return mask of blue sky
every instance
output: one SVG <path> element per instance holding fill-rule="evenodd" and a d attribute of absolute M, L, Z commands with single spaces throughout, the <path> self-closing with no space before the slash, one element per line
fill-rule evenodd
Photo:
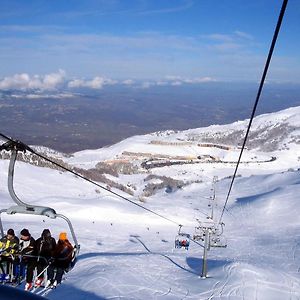
<path fill-rule="evenodd" d="M 77 80 L 78 86 L 93 85 L 92 80 L 113 84 L 114 80 L 122 80 L 128 83 L 134 80 L 185 80 L 185 82 L 201 81 L 258 81 L 261 75 L 282 2 L 281 0 L 121 0 L 87 0 L 83 1 L 49 0 L 0 0 L 0 77 L 15 82 L 19 80 L 18 74 L 27 74 L 28 78 L 23 76 L 22 80 L 31 81 L 35 78 L 44 84 L 46 74 Z M 290 0 L 287 9 L 267 80 L 277 82 L 300 82 L 300 0 Z M 51 84 L 51 75 L 46 81 Z"/>

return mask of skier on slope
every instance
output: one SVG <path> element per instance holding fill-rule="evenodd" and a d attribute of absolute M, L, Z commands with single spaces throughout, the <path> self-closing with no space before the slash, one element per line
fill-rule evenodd
<path fill-rule="evenodd" d="M 48 277 L 48 281 L 46 286 L 50 286 L 51 285 L 54 287 L 61 283 L 63 274 L 69 267 L 73 257 L 73 253 L 74 249 L 67 238 L 67 233 L 63 232 L 59 234 L 59 239 L 53 252 L 53 263 L 51 263 L 48 269 L 47 275 Z M 54 276 L 55 270 L 56 270 L 55 278 Z"/>
<path fill-rule="evenodd" d="M 35 282 L 35 287 L 40 287 L 44 279 L 44 272 L 43 272 L 47 266 L 52 255 L 56 245 L 56 241 L 55 240 L 51 235 L 51 233 L 49 229 L 44 229 L 41 235 L 41 237 L 36 240 L 37 265 L 37 273 L 38 277 Z"/>

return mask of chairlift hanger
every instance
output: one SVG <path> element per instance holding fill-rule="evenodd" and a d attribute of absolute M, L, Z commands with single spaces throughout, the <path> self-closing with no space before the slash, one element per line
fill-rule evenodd
<path fill-rule="evenodd" d="M 19 141 L 15 141 L 9 140 L 9 141 L 0 146 L 0 151 L 2 150 L 11 151 L 11 156 L 9 165 L 8 176 L 8 190 L 12 200 L 17 204 L 6 209 L 0 209 L 0 229 L 2 237 L 4 236 L 3 224 L 2 223 L 1 214 L 5 212 L 10 215 L 17 214 L 24 214 L 45 216 L 52 219 L 61 218 L 66 221 L 70 230 L 75 246 L 75 257 L 78 253 L 80 248 L 71 222 L 66 216 L 57 213 L 53 208 L 44 206 L 39 206 L 28 204 L 23 201 L 21 201 L 14 191 L 14 184 L 13 186 L 15 164 L 18 152 L 19 151 L 26 152 L 26 150 L 29 150 L 28 146 Z"/>
<path fill-rule="evenodd" d="M 183 233 L 181 230 L 183 225 L 179 225 L 179 228 L 178 233 L 175 239 L 175 248 L 186 248 L 184 249 L 188 250 L 190 243 L 190 234 L 187 233 Z"/>

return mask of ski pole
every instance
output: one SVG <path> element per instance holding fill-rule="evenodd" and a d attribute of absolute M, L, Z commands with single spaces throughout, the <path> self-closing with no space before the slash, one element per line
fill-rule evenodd
<path fill-rule="evenodd" d="M 48 262 L 48 265 L 40 272 L 41 273 L 36 276 L 38 278 L 49 268 L 52 263 L 53 262 Z"/>

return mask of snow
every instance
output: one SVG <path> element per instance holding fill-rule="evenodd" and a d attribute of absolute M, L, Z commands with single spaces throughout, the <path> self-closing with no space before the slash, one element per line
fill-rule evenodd
<path fill-rule="evenodd" d="M 243 159 L 247 160 L 255 156 L 263 160 L 274 155 L 278 159 L 268 163 L 242 163 L 238 171 L 241 176 L 236 179 L 223 220 L 225 224 L 222 241 L 227 244 L 227 248 L 212 248 L 208 253 L 208 275 L 206 279 L 201 278 L 203 248 L 192 242 L 188 251 L 174 248 L 174 240 L 178 231 L 178 226 L 167 220 L 154 215 L 111 194 L 94 186 L 70 174 L 17 162 L 15 172 L 15 192 L 23 201 L 33 204 L 53 207 L 56 211 L 69 217 L 74 227 L 81 249 L 75 268 L 66 275 L 66 279 L 60 287 L 48 294 L 48 299 L 98 300 L 103 299 L 258 299 L 266 300 L 300 299 L 300 225 L 299 212 L 300 176 L 298 155 L 300 146 L 293 142 L 287 150 L 275 150 L 271 153 L 253 149 L 248 151 Z M 212 177 L 217 176 L 214 219 L 218 220 L 227 194 L 231 179 L 227 177 L 233 174 L 235 164 L 204 163 L 191 165 L 176 165 L 152 170 L 152 174 L 166 175 L 176 179 L 203 180 L 184 187 L 172 193 L 167 193 L 163 190 L 147 198 L 145 203 L 136 202 L 183 226 L 183 231 L 193 235 L 198 224 L 197 220 L 206 221 L 211 212 L 209 205 L 212 194 Z M 93 167 L 99 161 L 113 158 L 125 151 L 178 155 L 192 153 L 197 147 L 179 147 L 149 144 L 155 135 L 146 135 L 128 139 L 109 148 L 81 151 L 64 160 L 76 166 Z M 1 214 L 5 231 L 12 226 L 18 233 L 24 227 L 29 229 L 37 239 L 44 228 L 49 228 L 56 239 L 60 232 L 68 228 L 63 220 L 34 216 Z M 261 125 L 267 122 L 287 122 L 299 130 L 300 108 L 292 108 L 287 110 L 257 117 L 254 124 Z M 6 188 L 8 161 L 0 160 L 0 210 L 13 204 Z M 125 184 L 134 183 L 139 193 L 145 174 L 119 175 L 118 182 Z M 223 132 L 245 126 L 245 122 L 241 121 L 230 125 L 191 130 L 188 133 L 216 129 Z M 238 151 L 234 148 L 230 153 L 213 147 L 209 153 L 217 154 L 228 160 L 236 159 Z M 172 141 L 186 137 L 188 132 L 174 133 L 169 132 L 165 137 L 162 132 L 159 140 Z M 136 197 L 114 190 L 133 201 L 137 201 Z M 151 182 L 159 182 L 158 178 Z"/>

